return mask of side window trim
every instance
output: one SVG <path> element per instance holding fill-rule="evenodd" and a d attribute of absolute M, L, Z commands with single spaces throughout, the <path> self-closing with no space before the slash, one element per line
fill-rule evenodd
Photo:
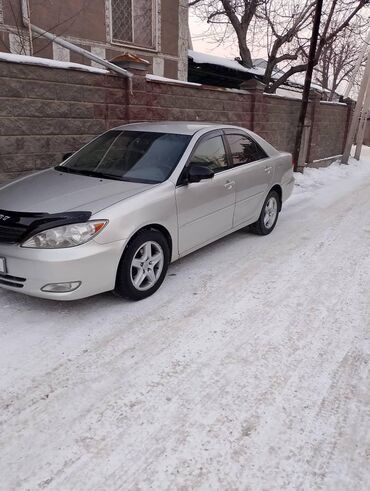
<path fill-rule="evenodd" d="M 193 148 L 191 153 L 188 158 L 183 168 L 177 181 L 176 186 L 184 186 L 184 174 L 186 170 L 189 166 L 196 151 L 200 145 L 206 141 L 219 136 L 221 137 L 224 145 L 227 162 L 227 166 L 222 170 L 217 172 L 217 175 L 233 167 L 232 164 L 231 156 L 230 156 L 228 143 L 225 138 L 224 131 L 222 130 L 213 130 L 203 135 L 198 139 Z"/>
<path fill-rule="evenodd" d="M 247 133 L 242 132 L 237 130 L 235 132 L 231 129 L 225 129 L 224 132 L 226 142 L 229 153 L 229 164 L 232 168 L 239 167 L 243 165 L 250 165 L 256 162 L 260 162 L 263 160 L 270 158 L 258 143 Z M 245 162 L 237 164 L 234 164 L 230 145 L 227 136 L 242 136 L 248 139 L 255 144 L 257 148 L 265 157 L 255 160 L 251 162 Z"/>

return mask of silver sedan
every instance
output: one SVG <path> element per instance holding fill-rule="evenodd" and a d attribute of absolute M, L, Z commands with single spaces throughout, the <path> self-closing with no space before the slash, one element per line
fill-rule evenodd
<path fill-rule="evenodd" d="M 283 203 L 291 194 L 294 184 L 291 155 L 277 150 L 257 135 L 240 127 L 210 124 L 170 123 L 142 123 L 126 125 L 107 131 L 75 153 L 66 157 L 62 164 L 15 181 L 0 188 L 0 287 L 36 296 L 61 300 L 79 299 L 110 290 L 125 298 L 140 300 L 154 293 L 162 284 L 170 263 L 228 234 L 245 227 L 260 235 L 267 235 L 274 229 Z"/>

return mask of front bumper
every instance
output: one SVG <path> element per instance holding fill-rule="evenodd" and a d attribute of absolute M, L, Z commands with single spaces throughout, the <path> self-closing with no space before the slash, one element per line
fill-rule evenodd
<path fill-rule="evenodd" d="M 87 297 L 114 289 L 117 270 L 126 241 L 119 241 L 106 244 L 100 244 L 93 240 L 83 245 L 62 249 L 37 249 L 23 248 L 16 244 L 0 244 L 0 256 L 6 259 L 7 273 L 0 275 L 0 287 L 38 297 L 59 300 L 73 300 Z M 76 291 L 59 293 L 53 292 L 45 292 L 41 290 L 46 284 L 57 283 L 75 282 L 80 281 L 81 285 Z"/>

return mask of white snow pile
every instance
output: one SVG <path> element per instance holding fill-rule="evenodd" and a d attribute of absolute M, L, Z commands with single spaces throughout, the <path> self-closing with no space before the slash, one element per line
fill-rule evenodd
<path fill-rule="evenodd" d="M 291 207 L 302 201 L 306 201 L 314 196 L 317 205 L 326 204 L 332 199 L 340 197 L 341 193 L 347 193 L 350 187 L 356 188 L 361 180 L 369 175 L 370 169 L 370 147 L 363 146 L 360 161 L 350 158 L 349 165 L 341 164 L 339 160 L 324 168 L 306 168 L 303 174 L 299 173 L 295 173 L 295 187 L 292 198 L 288 200 L 287 207 Z"/>
<path fill-rule="evenodd" d="M 24 64 L 36 65 L 41 66 L 45 66 L 53 68 L 66 69 L 71 69 L 90 72 L 94 73 L 105 74 L 111 73 L 107 70 L 98 68 L 81 64 L 70 62 L 66 62 L 60 61 L 44 58 L 25 55 L 21 55 L 8 53 L 0 53 L 0 61 Z"/>

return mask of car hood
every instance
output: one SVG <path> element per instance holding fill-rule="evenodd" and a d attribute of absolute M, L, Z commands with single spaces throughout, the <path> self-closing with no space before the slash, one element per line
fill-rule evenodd
<path fill-rule="evenodd" d="M 53 169 L 49 169 L 17 180 L 0 188 L 0 210 L 27 212 L 60 213 L 67 211 L 89 211 L 93 214 L 111 205 L 155 186 L 155 184 L 146 184 L 112 180 L 65 173 Z"/>

